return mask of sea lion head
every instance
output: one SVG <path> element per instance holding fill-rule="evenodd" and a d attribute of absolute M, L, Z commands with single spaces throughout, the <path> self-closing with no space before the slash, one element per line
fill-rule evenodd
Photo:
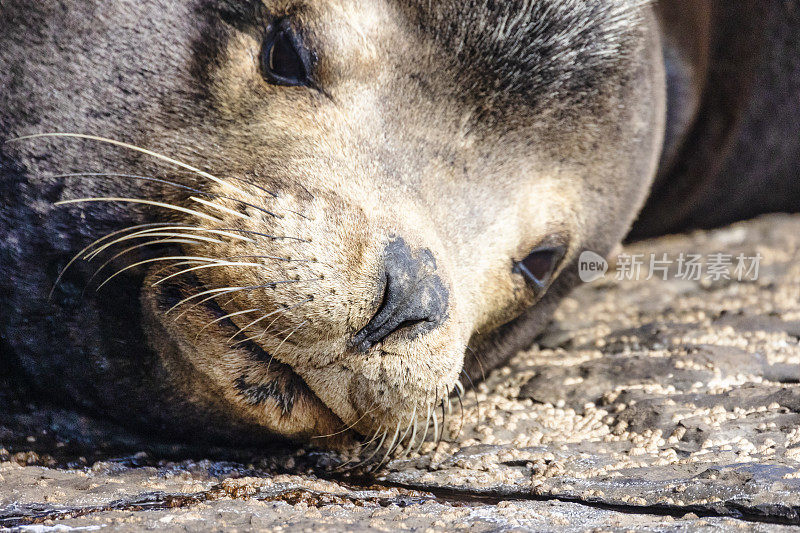
<path fill-rule="evenodd" d="M 23 249 L 0 265 L 14 280 L 6 287 L 17 312 L 2 319 L 6 334 L 27 372 L 39 376 L 60 368 L 60 391 L 116 417 L 188 434 L 192 432 L 243 441 L 263 433 L 303 439 L 351 430 L 366 436 L 408 435 L 427 420 L 479 357 L 489 367 L 536 334 L 556 301 L 575 281 L 572 265 L 583 249 L 604 254 L 624 236 L 643 200 L 657 161 L 663 112 L 663 69 L 650 8 L 635 0 L 442 1 L 390 0 L 212 0 L 26 3 L 4 1 L 0 62 L 4 175 L 9 191 L 5 229 Z M 20 312 L 48 321 L 48 328 L 19 322 Z M 46 293 L 66 265 L 50 300 Z"/>

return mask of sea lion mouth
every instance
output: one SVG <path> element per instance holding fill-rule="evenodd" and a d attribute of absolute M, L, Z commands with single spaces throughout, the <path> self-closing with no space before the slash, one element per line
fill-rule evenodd
<path fill-rule="evenodd" d="M 145 300 L 151 302 L 149 314 L 178 346 L 179 357 L 190 365 L 209 382 L 215 383 L 218 395 L 222 396 L 227 416 L 234 422 L 255 423 L 287 438 L 340 449 L 351 449 L 359 442 L 383 440 L 395 447 L 404 446 L 409 449 L 422 444 L 427 436 L 442 438 L 445 434 L 445 415 L 453 411 L 451 396 L 454 390 L 464 394 L 457 382 L 458 370 L 443 378 L 435 374 L 420 380 L 398 382 L 389 372 L 397 365 L 414 369 L 414 353 L 408 342 L 426 347 L 430 342 L 405 332 L 363 352 L 349 345 L 350 336 L 342 336 L 339 342 L 341 351 L 330 360 L 310 365 L 300 357 L 295 368 L 295 356 L 287 359 L 285 352 L 288 346 L 295 352 L 317 353 L 310 338 L 294 341 L 285 333 L 267 333 L 268 324 L 262 335 L 241 325 L 252 321 L 248 318 L 236 320 L 243 309 L 226 298 L 200 298 L 186 302 L 188 298 L 205 293 L 208 289 L 201 279 L 191 274 L 154 285 L 153 280 L 162 279 L 166 275 L 162 272 L 150 272 L 144 283 Z M 440 361 L 450 360 L 450 353 L 438 354 Z M 278 360 L 276 352 L 285 355 Z M 435 413 L 441 407 L 441 417 Z"/>
<path fill-rule="evenodd" d="M 216 357 L 220 359 L 217 366 L 228 382 L 219 393 L 239 408 L 234 410 L 243 423 L 253 423 L 272 428 L 288 439 L 312 440 L 316 443 L 335 448 L 346 448 L 358 437 L 290 365 L 277 359 L 258 343 L 258 339 L 249 337 L 231 318 L 232 313 L 225 310 L 215 298 L 197 300 L 181 310 L 178 306 L 191 296 L 202 293 L 207 288 L 196 276 L 189 274 L 179 281 L 170 280 L 155 286 L 145 281 L 145 289 L 158 307 L 156 319 L 162 324 L 182 352 L 195 352 L 183 359 L 192 361 L 196 352 L 203 352 L 206 357 Z M 190 323 L 194 325 L 201 316 L 205 325 L 199 330 L 193 330 L 181 323 L 182 313 L 194 315 Z M 207 365 L 197 365 L 202 368 L 214 368 Z"/>

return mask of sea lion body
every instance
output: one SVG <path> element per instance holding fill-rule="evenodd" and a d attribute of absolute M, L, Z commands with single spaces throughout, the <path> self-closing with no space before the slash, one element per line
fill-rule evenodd
<path fill-rule="evenodd" d="M 631 237 L 638 238 L 692 229 L 715 227 L 768 212 L 796 212 L 800 206 L 800 183 L 797 179 L 800 159 L 800 55 L 800 9 L 796 2 L 752 1 L 729 3 L 706 0 L 694 0 L 690 2 L 660 2 L 659 9 L 664 28 L 669 96 L 667 137 L 659 171 L 648 201 L 632 231 Z"/>
<path fill-rule="evenodd" d="M 790 3 L 749 4 L 759 15 L 750 19 L 726 3 L 699 3 L 692 17 L 632 0 L 511 2 L 323 1 L 306 2 L 205 0 L 126 2 L 64 1 L 32 5 L 18 0 L 0 6 L 0 172 L 3 208 L 0 217 L 0 335 L 13 364 L 43 391 L 76 406 L 152 432 L 239 444 L 267 442 L 277 435 L 301 440 L 328 435 L 332 445 L 358 432 L 391 446 L 419 439 L 464 372 L 475 377 L 532 341 L 561 297 L 577 283 L 575 264 L 581 249 L 607 253 L 626 236 L 658 174 L 655 192 L 635 228 L 634 236 L 717 223 L 767 210 L 796 207 L 797 187 L 788 170 L 799 162 L 797 144 L 780 143 L 798 133 L 796 79 L 798 19 Z M 743 174 L 746 182 L 787 188 L 780 203 L 713 194 L 737 182 L 733 174 L 699 172 L 721 154 L 695 145 L 709 127 L 731 147 L 769 137 L 782 149 L 773 174 L 755 183 L 755 171 Z M 742 70 L 754 69 L 772 84 L 757 92 L 757 78 L 732 109 L 745 128 L 718 128 L 714 110 L 726 111 L 729 79 L 715 66 L 742 24 L 775 25 L 784 41 L 765 39 Z M 714 37 L 686 44 L 668 29 L 695 20 Z M 757 122 L 756 105 L 779 95 L 787 113 L 779 120 Z M 735 153 L 718 168 L 739 164 Z"/>

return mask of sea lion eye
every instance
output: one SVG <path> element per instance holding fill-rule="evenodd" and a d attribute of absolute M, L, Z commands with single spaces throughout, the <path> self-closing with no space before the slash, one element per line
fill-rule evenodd
<path fill-rule="evenodd" d="M 292 28 L 288 20 L 284 19 L 274 24 L 271 28 L 264 43 L 261 55 L 262 71 L 269 82 L 280 85 L 300 86 L 309 84 L 309 56 L 308 51 L 303 45 L 300 38 Z"/>
<path fill-rule="evenodd" d="M 552 275 L 565 252 L 564 247 L 560 246 L 548 246 L 535 249 L 525 258 L 521 261 L 517 262 L 514 267 L 514 272 L 523 275 L 526 279 L 536 290 L 540 290 L 546 287 L 550 282 Z"/>

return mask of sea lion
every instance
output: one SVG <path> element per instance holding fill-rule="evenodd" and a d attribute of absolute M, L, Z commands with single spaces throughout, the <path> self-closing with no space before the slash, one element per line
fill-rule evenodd
<path fill-rule="evenodd" d="M 339 446 L 360 435 L 388 447 L 424 440 L 439 408 L 465 375 L 476 377 L 534 339 L 561 297 L 576 284 L 575 262 L 583 249 L 606 254 L 627 235 L 662 164 L 657 187 L 668 187 L 673 174 L 688 184 L 689 142 L 700 136 L 722 81 L 714 78 L 716 62 L 741 25 L 751 28 L 755 18 L 785 29 L 798 21 L 790 3 L 745 3 L 758 11 L 756 18 L 725 2 L 697 2 L 696 10 L 675 10 L 681 2 L 662 2 L 658 9 L 641 0 L 438 1 L 408 0 L 67 0 L 39 3 L 5 0 L 0 5 L 0 275 L 2 350 L 41 391 L 75 406 L 150 432 L 237 445 L 269 442 L 277 436 Z M 683 212 L 669 223 L 658 200 L 650 199 L 654 221 L 645 213 L 634 230 L 639 234 L 678 229 L 691 220 Z M 785 57 L 797 42 L 786 32 L 780 60 L 796 66 L 796 57 Z M 681 24 L 703 27 L 687 44 L 678 30 Z M 773 58 L 749 49 L 745 68 Z"/>

